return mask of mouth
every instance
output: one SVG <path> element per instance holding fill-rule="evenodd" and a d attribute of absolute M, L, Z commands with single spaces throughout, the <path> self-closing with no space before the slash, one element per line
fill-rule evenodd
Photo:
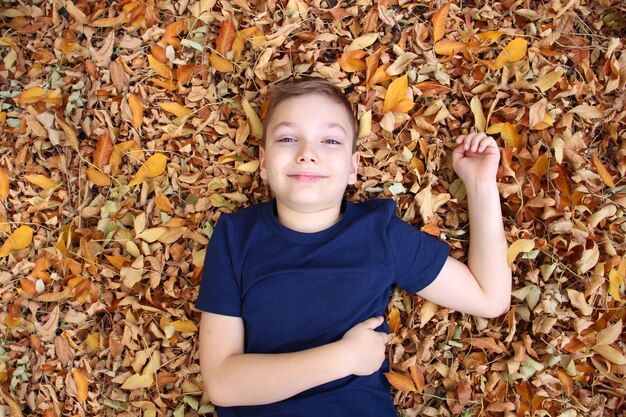
<path fill-rule="evenodd" d="M 325 176 L 320 174 L 303 172 L 296 172 L 298 173 L 289 174 L 288 177 L 300 182 L 315 182 L 320 181 L 328 177 Z"/>

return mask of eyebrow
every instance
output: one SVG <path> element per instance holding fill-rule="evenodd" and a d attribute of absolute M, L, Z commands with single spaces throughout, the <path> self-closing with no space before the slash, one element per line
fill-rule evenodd
<path fill-rule="evenodd" d="M 340 124 L 338 123 L 330 122 L 322 125 L 322 127 L 329 128 L 337 128 L 341 129 L 347 136 L 348 133 L 344 127 Z M 274 126 L 271 130 L 274 131 L 281 127 L 295 127 L 298 125 L 295 123 L 290 122 L 284 121 L 286 122 L 281 122 Z"/>

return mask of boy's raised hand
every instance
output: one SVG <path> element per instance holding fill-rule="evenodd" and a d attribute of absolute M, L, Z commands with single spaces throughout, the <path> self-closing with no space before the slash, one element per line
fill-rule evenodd
<path fill-rule="evenodd" d="M 458 176 L 466 185 L 473 182 L 495 181 L 500 157 L 500 153 L 495 140 L 491 137 L 483 133 L 472 133 L 458 137 L 455 141 L 457 145 L 453 152 L 453 167 Z"/>
<path fill-rule="evenodd" d="M 386 333 L 374 330 L 383 323 L 384 317 L 372 317 L 356 325 L 346 332 L 340 342 L 346 347 L 349 371 L 351 374 L 363 376 L 370 375 L 379 369 L 385 358 L 385 347 L 388 337 Z"/>

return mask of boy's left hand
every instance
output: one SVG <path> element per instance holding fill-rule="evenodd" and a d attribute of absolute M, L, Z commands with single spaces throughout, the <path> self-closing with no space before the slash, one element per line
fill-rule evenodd
<path fill-rule="evenodd" d="M 457 145 L 453 152 L 453 167 L 456 173 L 466 185 L 471 182 L 495 181 L 499 164 L 500 154 L 496 141 L 491 137 L 483 133 L 472 133 L 457 137 L 456 141 Z"/>

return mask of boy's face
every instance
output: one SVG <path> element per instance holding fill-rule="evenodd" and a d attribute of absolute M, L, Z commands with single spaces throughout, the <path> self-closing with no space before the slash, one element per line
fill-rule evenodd
<path fill-rule="evenodd" d="M 265 149 L 260 148 L 260 174 L 263 179 L 267 180 L 277 200 L 293 210 L 308 213 L 333 207 L 340 204 L 347 184 L 355 184 L 359 158 L 358 152 L 352 153 L 353 134 L 351 117 L 341 105 L 322 95 L 313 94 L 290 98 L 280 103 L 275 110 L 266 130 Z"/>

